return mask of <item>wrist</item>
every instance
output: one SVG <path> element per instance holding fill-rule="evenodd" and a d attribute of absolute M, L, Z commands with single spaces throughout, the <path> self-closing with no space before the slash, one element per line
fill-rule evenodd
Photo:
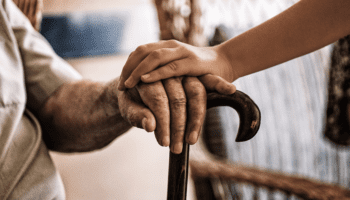
<path fill-rule="evenodd" d="M 242 69 L 241 65 L 238 59 L 233 58 L 233 56 L 230 51 L 226 46 L 225 43 L 223 43 L 214 47 L 220 57 L 221 62 L 220 62 L 223 69 L 221 74 L 219 75 L 223 78 L 229 82 L 232 82 L 236 80 L 241 77 L 243 73 L 241 73 Z"/>
<path fill-rule="evenodd" d="M 108 104 L 110 108 L 111 107 L 112 107 L 114 111 L 120 110 L 119 109 L 119 99 L 118 99 L 120 91 L 118 90 L 118 86 L 120 78 L 121 77 L 119 77 L 107 82 L 104 86 L 103 91 L 101 97 L 102 100 L 103 98 L 103 104 Z"/>

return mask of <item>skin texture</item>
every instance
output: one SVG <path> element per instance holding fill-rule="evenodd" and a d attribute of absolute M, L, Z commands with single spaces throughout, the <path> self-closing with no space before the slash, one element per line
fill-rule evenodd
<path fill-rule="evenodd" d="M 126 88 L 131 88 L 141 80 L 148 83 L 171 77 L 181 76 L 185 75 L 192 76 L 199 76 L 207 74 L 217 75 L 231 82 L 243 76 L 257 72 L 306 54 L 316 50 L 334 42 L 340 38 L 350 34 L 350 1 L 346 0 L 301 0 L 293 6 L 271 19 L 217 46 L 211 47 L 196 47 L 176 41 L 164 41 L 143 45 L 137 48 L 130 56 L 123 69 L 121 76 L 121 82 L 118 89 L 122 90 Z"/>
<path fill-rule="evenodd" d="M 184 135 L 189 135 L 188 143 L 194 144 L 197 140 L 204 120 L 206 105 L 206 92 L 204 87 L 200 81 L 194 77 L 186 77 L 182 78 L 174 78 L 167 80 L 163 83 L 159 81 L 154 83 L 148 84 L 142 83 L 131 89 L 120 92 L 117 88 L 119 78 L 108 83 L 101 83 L 89 81 L 83 81 L 70 83 L 62 85 L 45 103 L 40 111 L 37 115 L 43 126 L 43 138 L 49 149 L 62 152 L 81 152 L 90 151 L 103 148 L 110 143 L 116 138 L 127 131 L 133 126 L 143 128 L 149 132 L 155 131 L 155 136 L 159 144 L 163 146 L 167 146 L 171 145 L 171 150 L 175 153 L 181 153 Z M 181 148 L 177 147 L 181 144 Z"/>
<path fill-rule="evenodd" d="M 140 46 L 133 52 L 130 55 L 123 69 L 121 76 L 121 81 L 118 89 L 121 90 L 134 87 L 140 80 L 142 75 L 155 69 L 160 66 L 163 66 L 150 73 L 149 79 L 142 78 L 142 82 L 152 82 L 160 80 L 184 75 L 195 76 L 200 76 L 210 74 L 214 74 L 225 79 L 225 75 L 230 76 L 232 73 L 227 61 L 223 62 L 224 58 L 223 56 L 219 54 L 210 47 L 203 47 L 199 48 L 174 40 L 167 40 Z M 206 88 L 213 87 L 211 83 L 216 80 L 211 76 L 207 76 L 206 78 L 208 82 L 203 82 L 203 84 Z M 229 88 L 231 94 L 236 89 L 228 81 L 225 86 Z M 228 65 L 226 67 L 229 71 L 222 70 L 224 65 Z M 223 93 L 223 91 L 218 91 L 219 93 Z"/>

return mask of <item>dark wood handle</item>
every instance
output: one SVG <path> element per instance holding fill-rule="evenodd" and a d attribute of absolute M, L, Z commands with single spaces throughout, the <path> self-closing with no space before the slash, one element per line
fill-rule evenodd
<path fill-rule="evenodd" d="M 236 138 L 236 142 L 240 142 L 249 140 L 255 136 L 260 126 L 261 116 L 260 110 L 253 100 L 249 96 L 244 93 L 240 91 L 236 91 L 234 94 L 228 95 L 224 95 L 216 93 L 209 93 L 207 96 L 207 109 L 218 106 L 229 106 L 235 109 L 238 114 L 240 119 L 240 123 L 238 131 Z"/>
<path fill-rule="evenodd" d="M 216 93 L 209 93 L 207 96 L 207 109 L 218 106 L 229 106 L 235 109 L 239 115 L 240 120 L 240 124 L 238 132 L 236 138 L 236 142 L 240 142 L 249 140 L 255 136 L 260 126 L 260 121 L 261 116 L 260 111 L 258 107 L 250 97 L 241 91 L 237 91 L 233 94 L 229 95 L 224 95 Z M 185 141 L 184 143 L 183 150 L 181 154 L 174 154 L 170 151 L 169 162 L 168 191 L 167 200 L 185 200 L 187 191 L 188 170 L 189 154 L 189 146 Z"/>

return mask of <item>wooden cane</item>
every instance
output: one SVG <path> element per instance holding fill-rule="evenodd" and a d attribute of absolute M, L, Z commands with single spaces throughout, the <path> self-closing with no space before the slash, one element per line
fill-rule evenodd
<path fill-rule="evenodd" d="M 224 95 L 216 93 L 209 93 L 207 96 L 207 109 L 218 106 L 229 106 L 235 109 L 239 115 L 240 123 L 237 136 L 236 137 L 236 142 L 240 142 L 249 140 L 255 136 L 260 126 L 261 117 L 260 111 L 258 107 L 250 97 L 241 91 L 237 91 L 233 94 L 229 95 Z M 184 140 L 183 150 L 181 154 L 175 154 L 170 151 L 169 163 L 168 189 L 167 200 L 186 200 L 187 188 L 188 173 L 189 153 L 189 146 Z"/>

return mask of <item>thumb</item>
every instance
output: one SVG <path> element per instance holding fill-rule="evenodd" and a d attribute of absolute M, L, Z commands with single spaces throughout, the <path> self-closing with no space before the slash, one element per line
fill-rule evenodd
<path fill-rule="evenodd" d="M 133 126 L 140 128 L 142 128 L 148 132 L 152 132 L 155 130 L 156 126 L 156 121 L 154 116 L 150 110 L 143 104 L 141 102 L 137 102 L 131 99 L 132 96 L 126 95 L 120 95 L 119 104 L 120 111 L 123 118 L 127 121 Z M 126 91 L 120 91 L 120 93 L 124 93 Z"/>
<path fill-rule="evenodd" d="M 199 79 L 208 91 L 217 91 L 218 93 L 225 94 L 232 94 L 236 91 L 236 87 L 235 86 L 219 76 L 210 74 L 205 74 L 207 75 L 200 76 Z"/>
<path fill-rule="evenodd" d="M 128 115 L 129 117 L 128 118 L 133 126 L 135 126 L 139 128 L 142 128 L 148 132 L 152 132 L 155 131 L 156 126 L 156 122 L 155 118 L 149 109 L 146 108 L 142 106 L 140 106 L 140 108 L 135 107 L 129 111 Z"/>

